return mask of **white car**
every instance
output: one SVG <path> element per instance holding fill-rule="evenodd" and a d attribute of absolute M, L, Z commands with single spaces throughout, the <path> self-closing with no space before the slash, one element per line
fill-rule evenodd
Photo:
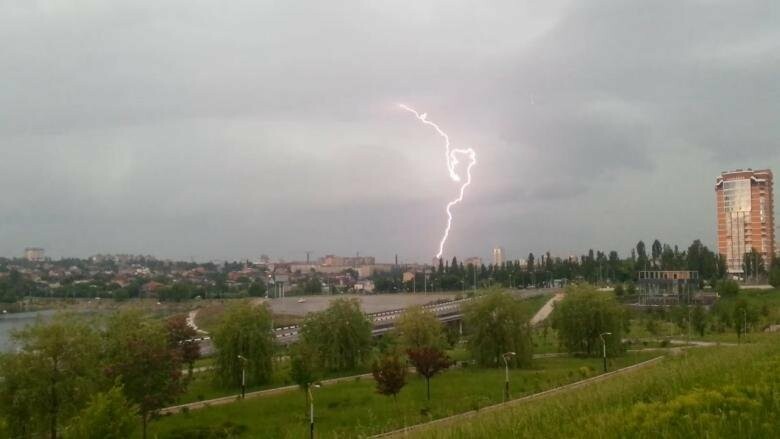
<path fill-rule="evenodd" d="M 306 299 L 305 298 L 301 298 L 297 300 L 297 303 L 305 303 L 306 301 Z"/>

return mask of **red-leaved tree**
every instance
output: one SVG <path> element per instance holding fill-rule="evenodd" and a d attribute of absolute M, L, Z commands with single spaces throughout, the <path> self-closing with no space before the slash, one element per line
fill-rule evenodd
<path fill-rule="evenodd" d="M 397 395 L 406 383 L 407 367 L 404 360 L 401 355 L 393 354 L 386 354 L 372 364 L 372 373 L 376 382 L 377 392 L 384 395 L 393 397 L 394 401 L 397 400 Z"/>
<path fill-rule="evenodd" d="M 199 343 L 193 340 L 198 334 L 196 330 L 188 324 L 186 316 L 182 314 L 172 316 L 166 320 L 166 324 L 167 334 L 169 347 L 179 351 L 182 362 L 188 365 L 188 374 L 190 378 L 192 377 L 193 367 L 195 361 L 201 357 Z"/>
<path fill-rule="evenodd" d="M 451 360 L 444 351 L 437 347 L 427 346 L 408 350 L 407 353 L 411 362 L 415 367 L 418 373 L 426 379 L 427 391 L 427 399 L 430 400 L 430 379 L 442 370 L 445 370 L 451 366 Z"/>

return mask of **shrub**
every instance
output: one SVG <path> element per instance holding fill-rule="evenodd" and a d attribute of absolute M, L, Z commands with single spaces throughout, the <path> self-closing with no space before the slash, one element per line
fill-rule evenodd
<path fill-rule="evenodd" d="M 740 290 L 740 285 L 734 280 L 730 280 L 729 279 L 720 281 L 717 285 L 717 292 L 721 294 L 721 296 L 728 297 L 733 297 L 737 295 Z"/>
<path fill-rule="evenodd" d="M 780 266 L 776 266 L 770 271 L 769 278 L 769 282 L 772 286 L 776 288 L 780 288 Z"/>
<path fill-rule="evenodd" d="M 171 439 L 224 439 L 238 437 L 248 429 L 244 424 L 236 424 L 229 421 L 217 426 L 189 426 L 178 429 L 170 433 L 167 437 Z"/>

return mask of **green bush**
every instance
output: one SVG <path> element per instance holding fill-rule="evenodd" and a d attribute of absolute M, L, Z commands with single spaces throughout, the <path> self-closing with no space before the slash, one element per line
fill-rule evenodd
<path fill-rule="evenodd" d="M 740 287 L 738 283 L 734 280 L 721 280 L 717 285 L 717 291 L 721 296 L 726 297 L 731 297 L 735 296 L 739 293 Z"/>
<path fill-rule="evenodd" d="M 780 266 L 776 266 L 770 271 L 769 278 L 769 282 L 772 286 L 776 288 L 780 288 Z"/>
<path fill-rule="evenodd" d="M 167 438 L 174 439 L 225 439 L 238 437 L 248 429 L 244 424 L 236 424 L 229 421 L 217 426 L 197 426 L 185 427 L 174 431 L 169 434 Z"/>
<path fill-rule="evenodd" d="M 777 437 L 778 429 L 777 423 L 763 422 L 772 419 L 780 408 L 780 402 L 772 390 L 765 386 L 739 388 L 730 385 L 715 389 L 697 389 L 679 396 L 669 401 L 646 403 L 640 402 L 630 411 L 624 424 L 626 437 L 640 437 L 647 436 L 649 432 L 665 437 L 684 432 L 697 432 L 691 436 L 708 437 Z"/>

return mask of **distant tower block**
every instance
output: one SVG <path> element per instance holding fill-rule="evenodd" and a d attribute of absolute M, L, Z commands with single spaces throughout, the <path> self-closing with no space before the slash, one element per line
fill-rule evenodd
<path fill-rule="evenodd" d="M 505 256 L 504 249 L 501 247 L 495 247 L 493 250 L 493 263 L 495 266 L 499 266 L 503 264 L 505 261 Z"/>
<path fill-rule="evenodd" d="M 24 256 L 26 260 L 34 262 L 42 262 L 45 258 L 45 252 L 43 248 L 35 247 L 29 247 L 25 249 Z"/>

